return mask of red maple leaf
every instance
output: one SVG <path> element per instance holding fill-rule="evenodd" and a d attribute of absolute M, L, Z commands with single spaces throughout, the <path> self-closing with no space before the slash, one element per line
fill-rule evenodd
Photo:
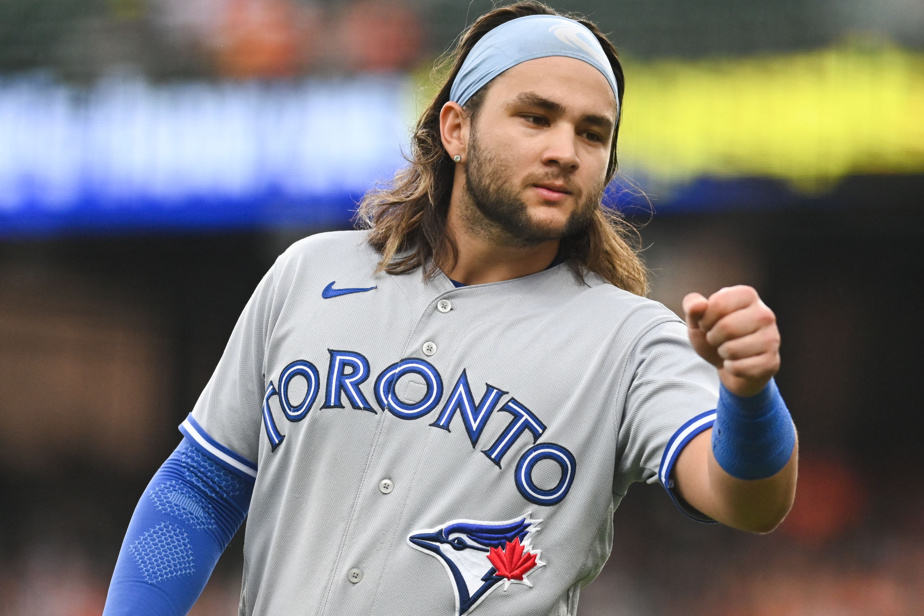
<path fill-rule="evenodd" d="M 506 543 L 503 548 L 493 547 L 489 550 L 488 559 L 495 568 L 497 576 L 517 580 L 522 580 L 525 573 L 535 567 L 537 559 L 536 554 L 525 551 L 517 536 L 512 542 Z"/>

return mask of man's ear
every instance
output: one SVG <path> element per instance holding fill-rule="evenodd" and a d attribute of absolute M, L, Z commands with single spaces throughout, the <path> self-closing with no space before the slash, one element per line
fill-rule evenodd
<path fill-rule="evenodd" d="M 445 150 L 451 158 L 459 155 L 463 160 L 466 154 L 470 128 L 470 117 L 458 103 L 448 100 L 441 109 L 439 119 L 441 141 Z"/>

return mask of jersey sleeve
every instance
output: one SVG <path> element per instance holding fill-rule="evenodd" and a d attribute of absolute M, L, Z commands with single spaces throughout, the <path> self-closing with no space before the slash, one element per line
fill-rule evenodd
<path fill-rule="evenodd" d="M 279 263 L 278 259 L 275 265 L 265 274 L 244 308 L 233 329 L 219 362 L 190 414 L 180 426 L 181 432 L 215 457 L 249 474 L 255 473 L 261 422 L 261 411 L 264 392 L 264 364 L 266 348 L 272 328 Z"/>
<path fill-rule="evenodd" d="M 713 425 L 718 395 L 718 378 L 715 368 L 698 356 L 689 343 L 685 325 L 676 318 L 660 322 L 646 331 L 637 341 L 628 367 L 630 380 L 618 435 L 619 458 L 616 475 L 628 484 L 637 481 L 662 484 L 674 502 L 690 517 L 704 521 L 709 519 L 685 504 L 675 492 L 671 471 L 684 446 L 697 435 Z M 629 485 L 623 485 L 621 491 L 627 490 Z"/>

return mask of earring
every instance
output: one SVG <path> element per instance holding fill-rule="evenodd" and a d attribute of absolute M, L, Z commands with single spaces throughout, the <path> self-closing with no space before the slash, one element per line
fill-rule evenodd
<path fill-rule="evenodd" d="M 462 157 L 460 154 L 457 154 L 453 156 L 453 161 L 457 163 L 461 161 Z"/>

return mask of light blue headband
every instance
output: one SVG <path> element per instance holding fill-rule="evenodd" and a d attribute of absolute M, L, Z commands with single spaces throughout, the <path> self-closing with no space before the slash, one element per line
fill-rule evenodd
<path fill-rule="evenodd" d="M 617 83 L 610 63 L 599 42 L 590 30 L 576 21 L 556 15 L 529 15 L 506 22 L 489 31 L 473 47 L 463 63 L 451 87 L 449 100 L 463 105 L 477 92 L 494 78 L 514 66 L 532 59 L 554 56 L 564 56 L 584 61 L 600 71 L 609 83 L 617 102 L 617 118 L 619 114 L 619 100 Z"/>

